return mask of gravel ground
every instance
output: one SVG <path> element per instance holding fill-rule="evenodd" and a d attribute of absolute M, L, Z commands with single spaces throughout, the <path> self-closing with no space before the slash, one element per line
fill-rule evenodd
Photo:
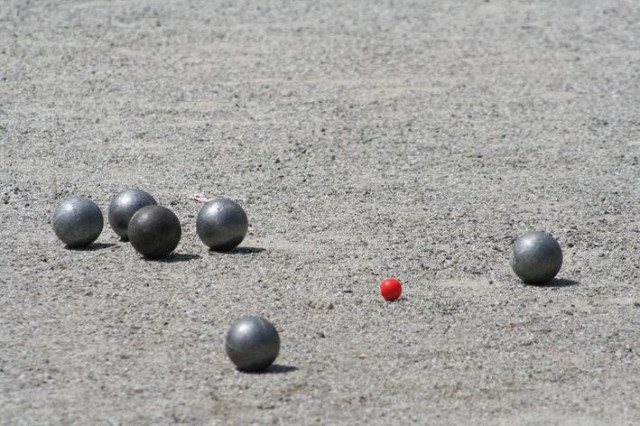
<path fill-rule="evenodd" d="M 3 0 L 0 4 L 0 422 L 4 424 L 460 424 L 619 425 L 640 423 L 640 100 L 640 3 L 632 0 L 500 1 L 162 1 Z M 144 188 L 180 217 L 184 235 L 175 255 L 164 261 L 145 261 L 107 226 L 95 245 L 85 250 L 66 250 L 52 232 L 51 217 L 58 202 L 71 195 L 91 196 L 105 213 L 111 196 L 130 186 Z M 224 332 L 244 314 L 262 314 L 278 327 L 283 345 L 276 367 L 264 374 L 237 373 L 223 351 Z M 228 254 L 209 252 L 195 235 L 195 217 L 202 205 L 188 198 L 194 193 L 232 198 L 242 204 L 250 218 L 250 232 L 240 249 Z M 547 230 L 559 239 L 566 259 L 557 280 L 542 288 L 520 284 L 508 265 L 510 244 L 526 230 Z M 395 275 L 405 284 L 402 300 L 385 304 L 378 292 L 379 281 Z"/>

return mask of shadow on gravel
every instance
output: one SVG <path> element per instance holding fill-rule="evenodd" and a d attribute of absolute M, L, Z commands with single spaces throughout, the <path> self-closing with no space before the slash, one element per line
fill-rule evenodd
<path fill-rule="evenodd" d="M 270 374 L 284 374 L 294 372 L 299 370 L 299 368 L 294 366 L 282 365 L 276 364 L 271 366 L 265 370 L 253 372 L 247 372 L 247 374 L 263 375 Z"/>
<path fill-rule="evenodd" d="M 186 254 L 174 253 L 165 258 L 156 259 L 142 258 L 145 260 L 150 262 L 171 263 L 183 262 L 200 259 L 201 257 L 200 255 Z"/>
<path fill-rule="evenodd" d="M 217 253 L 235 255 L 239 255 L 254 254 L 264 252 L 265 250 L 264 248 L 252 247 L 238 247 L 228 251 L 219 251 L 211 249 L 210 248 L 210 252 Z"/>
<path fill-rule="evenodd" d="M 577 281 L 569 279 L 553 279 L 553 280 L 546 284 L 541 286 L 541 287 L 552 288 L 561 288 L 566 287 L 577 286 L 581 284 Z"/>
<path fill-rule="evenodd" d="M 72 251 L 94 251 L 111 248 L 116 246 L 116 244 L 110 243 L 94 243 L 90 245 L 85 247 L 73 247 L 65 246 L 65 249 Z"/>

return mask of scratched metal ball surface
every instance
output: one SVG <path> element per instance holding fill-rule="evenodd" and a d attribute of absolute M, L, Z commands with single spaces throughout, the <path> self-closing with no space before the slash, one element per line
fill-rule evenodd
<path fill-rule="evenodd" d="M 264 318 L 255 316 L 245 316 L 232 325 L 226 336 L 226 352 L 229 357 L 238 370 L 245 371 L 259 371 L 268 368 L 275 360 L 279 354 L 280 346 L 280 341 L 278 332 L 272 324 Z"/>
<path fill-rule="evenodd" d="M 111 201 L 109 205 L 108 216 L 109 223 L 114 232 L 124 240 L 128 240 L 128 229 L 129 223 L 132 217 L 137 211 L 143 207 L 151 205 L 157 205 L 156 200 L 148 193 L 139 189 L 129 189 L 118 193 Z"/>
<path fill-rule="evenodd" d="M 142 208 L 135 213 L 131 219 L 129 224 L 128 231 L 129 240 L 134 249 L 144 256 L 150 258 L 160 258 L 168 256 L 177 246 L 181 237 L 181 226 L 177 217 L 172 211 L 165 207 L 156 205 L 150 205 Z"/>
<path fill-rule="evenodd" d="M 212 249 L 222 251 L 231 250 L 241 243 L 248 231 L 248 219 L 246 214 L 242 207 L 237 203 L 228 199 L 218 199 L 207 202 L 202 208 L 197 216 L 196 225 L 196 231 L 201 240 Z"/>
<path fill-rule="evenodd" d="M 69 247 L 81 247 L 89 245 L 97 239 L 103 228 L 103 215 L 99 208 L 93 201 L 88 198 L 82 197 L 72 197 L 61 202 L 57 207 L 53 216 L 53 226 L 57 237 Z"/>
<path fill-rule="evenodd" d="M 562 251 L 559 244 L 553 236 L 544 232 L 527 232 L 519 237 L 515 242 L 512 248 L 510 264 L 514 272 L 521 280 L 527 284 L 541 285 L 549 282 L 555 277 L 561 268 L 563 259 Z"/>

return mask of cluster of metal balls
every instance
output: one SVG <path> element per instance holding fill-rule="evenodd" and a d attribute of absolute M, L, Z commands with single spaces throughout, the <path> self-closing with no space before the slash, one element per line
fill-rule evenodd
<path fill-rule="evenodd" d="M 148 193 L 139 189 L 131 189 L 120 192 L 111 200 L 108 210 L 108 221 L 115 233 L 126 241 L 130 241 L 135 250 L 147 258 L 160 258 L 168 256 L 177 246 L 181 237 L 181 225 L 176 215 L 168 207 L 159 206 L 154 198 Z M 248 229 L 248 219 L 246 213 L 238 203 L 228 199 L 216 199 L 208 202 L 202 207 L 197 217 L 196 226 L 197 234 L 204 243 L 213 250 L 224 251 L 233 249 L 243 241 Z M 84 247 L 94 242 L 103 231 L 103 216 L 98 206 L 89 198 L 81 197 L 72 197 L 59 204 L 53 216 L 53 226 L 57 237 L 69 247 Z"/>
<path fill-rule="evenodd" d="M 181 237 L 181 225 L 175 214 L 169 209 L 159 205 L 151 195 L 139 189 L 122 191 L 114 197 L 109 205 L 108 220 L 114 232 L 124 240 L 128 240 L 137 251 L 147 258 L 160 258 L 169 255 L 177 246 Z M 258 371 L 269 367 L 278 356 L 280 345 L 279 333 L 270 322 L 260 317 L 248 316 L 240 319 L 228 330 L 226 337 L 226 353 L 238 369 L 244 371 Z M 560 246 L 553 236 L 544 232 L 527 232 L 519 237 L 512 246 L 510 264 L 515 274 L 526 284 L 541 285 L 552 280 L 560 270 L 563 258 Z M 240 205 L 229 199 L 216 199 L 206 203 L 201 209 L 196 219 L 196 230 L 200 239 L 213 250 L 225 251 L 233 249 L 243 241 L 248 229 L 247 215 Z M 99 208 L 92 200 L 82 197 L 74 197 L 63 201 L 56 209 L 53 218 L 53 225 L 56 235 L 69 247 L 86 247 L 97 239 L 103 228 L 103 216 Z M 386 300 L 394 300 L 400 296 L 401 289 L 399 284 L 382 292 Z"/>
<path fill-rule="evenodd" d="M 139 189 L 130 189 L 118 193 L 110 202 L 108 210 L 108 221 L 114 232 L 125 241 L 129 241 L 136 251 L 148 258 L 155 259 L 168 256 L 177 246 L 181 237 L 181 226 L 177 217 L 170 209 L 158 205 L 155 199 L 148 193 Z M 264 318 L 252 316 L 246 316 L 237 321 L 228 331 L 225 345 L 228 356 L 238 369 L 244 371 L 256 371 L 265 369 L 272 364 L 278 355 L 280 347 L 280 341 L 278 333 L 274 326 Z M 199 237 L 211 250 L 224 251 L 231 250 L 241 243 L 248 230 L 248 219 L 246 213 L 238 203 L 228 199 L 216 199 L 208 202 L 201 208 L 196 221 L 196 230 Z M 88 246 L 96 240 L 102 232 L 104 219 L 100 208 L 91 199 L 84 197 L 73 197 L 60 202 L 53 215 L 53 227 L 57 237 L 69 247 L 75 248 Z"/>

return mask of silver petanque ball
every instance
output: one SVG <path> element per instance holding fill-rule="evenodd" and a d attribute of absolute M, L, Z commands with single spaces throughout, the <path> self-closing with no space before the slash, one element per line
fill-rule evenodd
<path fill-rule="evenodd" d="M 156 200 L 148 193 L 139 189 L 129 189 L 118 193 L 111 201 L 109 205 L 108 216 L 109 223 L 114 232 L 124 240 L 128 240 L 128 229 L 129 223 L 132 217 L 137 211 L 143 207 L 151 205 L 157 205 Z"/>
<path fill-rule="evenodd" d="M 168 256 L 177 246 L 181 237 L 181 225 L 176 215 L 169 209 L 162 206 L 152 205 L 141 208 L 134 214 L 129 223 L 128 232 L 129 240 L 134 249 L 144 256 L 150 258 L 160 258 Z"/>
<path fill-rule="evenodd" d="M 512 248 L 510 264 L 514 272 L 521 280 L 527 284 L 539 285 L 547 283 L 553 279 L 561 269 L 563 258 L 562 252 L 560 246 L 554 237 L 548 233 L 535 231 L 537 232 L 528 232 L 520 236 L 515 242 Z"/>
<path fill-rule="evenodd" d="M 230 359 L 239 371 L 259 371 L 268 368 L 275 360 L 279 354 L 280 346 L 280 341 L 278 333 L 274 326 L 264 318 L 255 316 L 245 316 L 232 325 L 226 336 L 226 352 Z"/>
<path fill-rule="evenodd" d="M 57 237 L 69 247 L 81 247 L 89 245 L 97 239 L 103 228 L 103 216 L 98 206 L 93 201 L 88 198 L 82 197 L 73 197 L 65 200 L 59 204 L 54 213 L 53 218 L 53 226 Z"/>
<path fill-rule="evenodd" d="M 198 235 L 203 242 L 213 250 L 224 251 L 233 249 L 242 242 L 248 230 L 248 219 L 246 214 L 242 207 L 237 203 L 228 199 L 217 199 L 208 202 L 202 208 L 197 216 L 196 225 L 196 230 Z"/>

